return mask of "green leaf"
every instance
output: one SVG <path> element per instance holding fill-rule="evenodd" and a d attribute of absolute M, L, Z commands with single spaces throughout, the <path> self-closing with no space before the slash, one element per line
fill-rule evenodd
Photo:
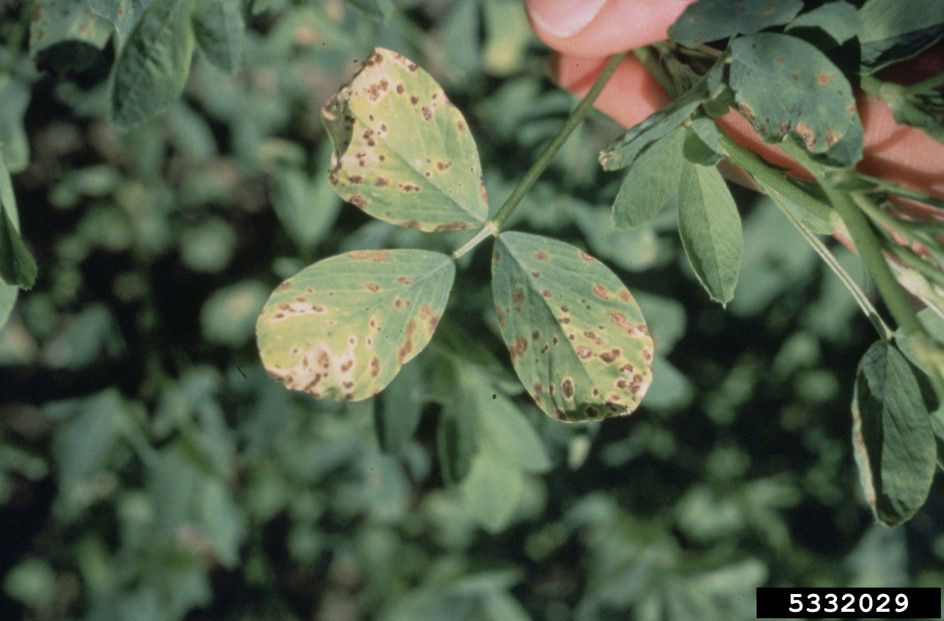
<path fill-rule="evenodd" d="M 857 124 L 861 127 L 851 87 L 839 69 L 816 47 L 800 39 L 782 34 L 766 33 L 737 38 L 731 44 L 730 85 L 736 92 L 736 103 L 750 120 L 755 130 L 768 142 L 780 142 L 788 133 L 797 136 L 811 153 L 824 153 L 837 143 Z M 842 165 L 853 166 L 861 157 L 861 149 L 843 154 Z"/>
<path fill-rule="evenodd" d="M 129 128 L 145 121 L 162 111 L 182 93 L 188 74 L 194 46 L 194 37 L 189 18 L 192 0 L 152 0 L 131 33 L 116 64 L 112 94 L 112 119 L 119 127 Z"/>
<path fill-rule="evenodd" d="M 837 44 L 841 44 L 857 35 L 861 27 L 857 10 L 855 6 L 843 0 L 836 0 L 822 5 L 808 12 L 801 14 L 787 26 L 787 31 L 798 29 L 817 29 L 821 30 L 831 37 Z"/>
<path fill-rule="evenodd" d="M 287 165 L 279 165 L 275 170 L 270 182 L 272 206 L 283 227 L 300 249 L 309 253 L 328 234 L 338 215 L 340 202 L 323 174 L 312 180 L 307 173 L 299 168 Z"/>
<path fill-rule="evenodd" d="M 721 139 L 721 133 L 714 122 L 707 118 L 701 117 L 692 121 L 686 132 L 683 144 L 682 152 L 685 159 L 692 163 L 708 166 L 714 166 L 722 158 L 720 145 Z"/>
<path fill-rule="evenodd" d="M 269 298 L 257 322 L 257 335 L 260 354 L 267 371 L 291 389 L 306 391 L 315 396 L 349 400 L 365 399 L 381 391 L 405 364 L 428 344 L 445 306 L 455 273 L 454 265 L 448 256 L 424 250 L 399 249 L 395 250 L 353 251 L 317 262 L 279 285 Z"/>
<path fill-rule="evenodd" d="M 34 18 L 30 26 L 29 52 L 38 66 L 50 66 L 61 72 L 83 70 L 92 63 L 104 47 L 111 34 L 111 27 L 109 23 L 91 11 L 84 0 L 40 0 L 35 7 Z"/>
<path fill-rule="evenodd" d="M 469 472 L 462 484 L 463 498 L 473 516 L 488 532 L 495 533 L 500 532 L 509 524 L 519 504 L 524 486 L 524 479 L 520 470 L 510 468 L 500 459 L 495 459 L 494 455 L 487 451 L 481 451 L 473 458 Z"/>
<path fill-rule="evenodd" d="M 508 464 L 507 468 L 517 468 L 525 472 L 540 473 L 548 471 L 552 465 L 544 444 L 534 427 L 515 404 L 507 396 L 496 390 L 482 373 L 476 370 L 468 375 L 464 393 L 474 399 L 474 408 L 478 413 L 479 446 L 486 447 L 491 455 L 498 456 Z"/>
<path fill-rule="evenodd" d="M 852 407 L 853 423 L 853 447 L 865 496 L 878 520 L 892 527 L 911 518 L 923 504 L 928 494 L 936 466 L 936 446 L 928 411 L 922 399 L 918 382 L 909 363 L 888 341 L 878 341 L 868 349 L 859 364 Z"/>
<path fill-rule="evenodd" d="M 27 83 L 10 75 L 0 77 L 0 100 L 3 104 L 0 108 L 0 152 L 8 170 L 13 173 L 19 172 L 26 168 L 29 162 L 30 147 L 23 122 L 25 113 L 31 98 L 31 88 Z"/>
<path fill-rule="evenodd" d="M 388 18 L 394 12 L 394 6 L 392 0 L 347 0 L 347 2 L 370 16 L 382 19 Z"/>
<path fill-rule="evenodd" d="M 599 160 L 604 170 L 615 170 L 631 165 L 643 150 L 649 145 L 661 139 L 670 133 L 694 113 L 698 106 L 718 95 L 723 86 L 721 82 L 725 63 L 718 63 L 687 91 L 668 105 L 648 117 L 643 121 L 630 129 L 620 138 L 600 153 Z"/>
<path fill-rule="evenodd" d="M 681 165 L 686 134 L 686 129 L 677 128 L 644 151 L 635 159 L 624 178 L 613 204 L 613 215 L 615 227 L 635 229 L 645 224 L 666 206 L 674 208 L 678 202 L 681 175 L 686 166 Z"/>
<path fill-rule="evenodd" d="M 678 215 L 680 236 L 687 256 L 698 278 L 713 299 L 724 305 L 733 298 L 743 250 L 743 237 L 741 223 L 735 202 L 723 178 L 716 168 L 687 163 L 683 168 L 678 197 L 679 209 Z"/>
<path fill-rule="evenodd" d="M 195 7 L 192 16 L 193 27 L 197 45 L 211 63 L 228 72 L 234 72 L 239 65 L 242 57 L 244 42 L 244 23 L 239 0 L 200 0 Z"/>
<path fill-rule="evenodd" d="M 121 39 L 125 39 L 137 22 L 141 14 L 153 0 L 88 0 L 89 5 L 93 12 L 111 22 L 114 26 L 116 31 Z"/>
<path fill-rule="evenodd" d="M 870 71 L 875 71 L 886 65 L 911 57 L 932 45 L 944 35 L 944 4 L 938 0 L 912 0 L 908 2 L 901 2 L 897 0 L 868 0 L 859 10 L 859 18 L 861 25 L 859 40 L 861 47 L 861 64 Z"/>
<path fill-rule="evenodd" d="M 414 364 L 405 366 L 385 390 L 380 407 L 375 408 L 374 413 L 375 428 L 380 446 L 387 453 L 400 454 L 406 449 L 414 435 L 419 424 L 427 396 L 425 379 L 420 366 Z"/>
<path fill-rule="evenodd" d="M 630 413 L 636 408 L 651 381 L 652 342 L 642 314 L 634 299 L 615 274 L 593 257 L 567 243 L 531 234 L 508 232 L 498 236 L 492 258 L 493 292 L 501 332 L 519 379 L 541 409 L 552 417 L 569 422 L 593 420 Z"/>
<path fill-rule="evenodd" d="M 38 270 L 35 260 L 20 237 L 16 203 L 9 173 L 0 156 L 0 277 L 3 281 L 0 286 L 14 286 L 25 289 L 31 289 L 35 282 Z M 0 325 L 7 319 L 3 316 Z M 6 299 L 11 297 L 7 292 Z M 9 304 L 12 308 L 12 299 Z M 8 308 L 5 315 L 9 313 Z"/>
<path fill-rule="evenodd" d="M 340 90 L 322 109 L 322 117 L 334 147 L 331 180 L 336 192 L 344 199 L 377 218 L 397 225 L 429 232 L 464 229 L 482 224 L 487 216 L 487 202 L 476 145 L 462 114 L 450 103 L 441 87 L 424 71 L 408 59 L 390 50 L 377 48 L 351 83 Z"/>
<path fill-rule="evenodd" d="M 723 39 L 734 35 L 754 33 L 769 27 L 784 24 L 793 19 L 803 8 L 803 0 L 699 0 L 687 7 L 668 31 L 670 39 L 689 47 L 697 47 L 703 43 Z"/>

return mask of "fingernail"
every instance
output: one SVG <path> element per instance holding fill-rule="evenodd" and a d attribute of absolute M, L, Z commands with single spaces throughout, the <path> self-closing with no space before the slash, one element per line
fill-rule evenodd
<path fill-rule="evenodd" d="M 530 0 L 527 5 L 530 16 L 534 23 L 549 34 L 559 38 L 569 38 L 587 26 L 599 12 L 607 0 Z"/>

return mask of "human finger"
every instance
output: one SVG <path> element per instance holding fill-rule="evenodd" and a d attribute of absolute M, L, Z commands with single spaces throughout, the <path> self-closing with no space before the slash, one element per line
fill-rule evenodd
<path fill-rule="evenodd" d="M 529 18 L 536 35 L 550 47 L 567 55 L 585 57 L 607 56 L 620 51 L 636 48 L 666 39 L 668 28 L 692 0 L 525 0 Z"/>

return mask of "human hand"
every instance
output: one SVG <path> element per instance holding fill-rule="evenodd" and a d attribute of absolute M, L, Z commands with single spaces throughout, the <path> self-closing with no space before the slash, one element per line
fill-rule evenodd
<path fill-rule="evenodd" d="M 539 38 L 559 53 L 552 64 L 552 78 L 564 88 L 581 96 L 589 89 L 609 55 L 667 39 L 668 28 L 692 0 L 525 0 L 532 27 Z M 884 102 L 863 93 L 858 93 L 858 109 L 865 133 L 863 158 L 857 166 L 858 170 L 944 199 L 944 145 L 922 131 L 895 123 L 891 110 Z M 596 106 L 626 127 L 634 126 L 671 100 L 635 58 L 628 56 L 614 74 L 596 102 Z M 781 149 L 760 139 L 743 116 L 733 110 L 717 121 L 733 139 L 774 164 L 795 169 L 799 168 Z M 907 63 L 907 72 L 898 67 L 886 79 L 912 81 L 944 70 L 944 50 L 939 47 Z M 938 216 L 938 210 L 911 208 L 912 215 Z"/>

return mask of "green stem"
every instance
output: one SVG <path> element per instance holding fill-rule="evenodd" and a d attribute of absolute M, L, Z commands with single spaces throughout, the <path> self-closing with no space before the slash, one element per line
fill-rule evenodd
<path fill-rule="evenodd" d="M 676 90 L 674 82 L 660 61 L 653 52 L 653 48 L 650 46 L 638 48 L 633 50 L 633 54 L 638 61 L 645 67 L 647 71 L 666 93 L 674 100 L 679 94 Z"/>
<path fill-rule="evenodd" d="M 926 79 L 906 87 L 904 89 L 907 94 L 920 93 L 937 89 L 944 85 L 944 72 L 941 72 Z"/>
<path fill-rule="evenodd" d="M 887 263 L 878 239 L 865 216 L 847 192 L 837 190 L 832 187 L 820 165 L 800 146 L 789 138 L 780 143 L 785 152 L 798 162 L 812 174 L 844 222 L 861 259 L 875 282 L 876 286 L 895 322 L 907 332 L 924 333 L 924 329 L 917 317 L 911 303 L 903 289 L 899 285 Z M 869 201 L 868 197 L 860 192 L 853 192 L 857 201 Z"/>
<path fill-rule="evenodd" d="M 864 194 L 857 193 L 852 195 L 853 200 L 862 211 L 878 226 L 896 233 L 910 244 L 919 244 L 936 249 L 941 247 L 939 241 L 922 228 L 923 223 L 919 223 L 911 221 L 899 220 L 877 205 Z"/>
<path fill-rule="evenodd" d="M 807 211 L 814 217 L 827 223 L 831 222 L 831 211 L 830 207 L 801 189 L 791 181 L 788 175 L 773 168 L 754 153 L 739 144 L 725 134 L 722 134 L 720 144 L 723 154 L 736 166 L 748 173 L 758 184 L 763 189 L 768 189 L 781 195 L 788 201 Z"/>
<path fill-rule="evenodd" d="M 930 280 L 933 280 L 939 287 L 944 287 L 944 273 L 905 248 L 900 246 L 891 247 L 891 252 L 901 261 L 922 274 Z"/>
<path fill-rule="evenodd" d="M 624 52 L 613 56 L 609 59 L 595 82 L 589 91 L 575 108 L 559 131 L 520 180 L 517 186 L 499 210 L 491 221 L 497 231 L 513 212 L 526 194 L 548 166 L 562 145 L 591 109 L 593 104 L 618 66 L 626 56 L 628 52 Z"/>
<path fill-rule="evenodd" d="M 919 191 L 908 188 L 892 182 L 855 171 L 855 176 L 876 186 L 876 190 L 889 194 L 918 201 L 940 209 L 944 209 L 944 200 L 940 199 Z"/>

